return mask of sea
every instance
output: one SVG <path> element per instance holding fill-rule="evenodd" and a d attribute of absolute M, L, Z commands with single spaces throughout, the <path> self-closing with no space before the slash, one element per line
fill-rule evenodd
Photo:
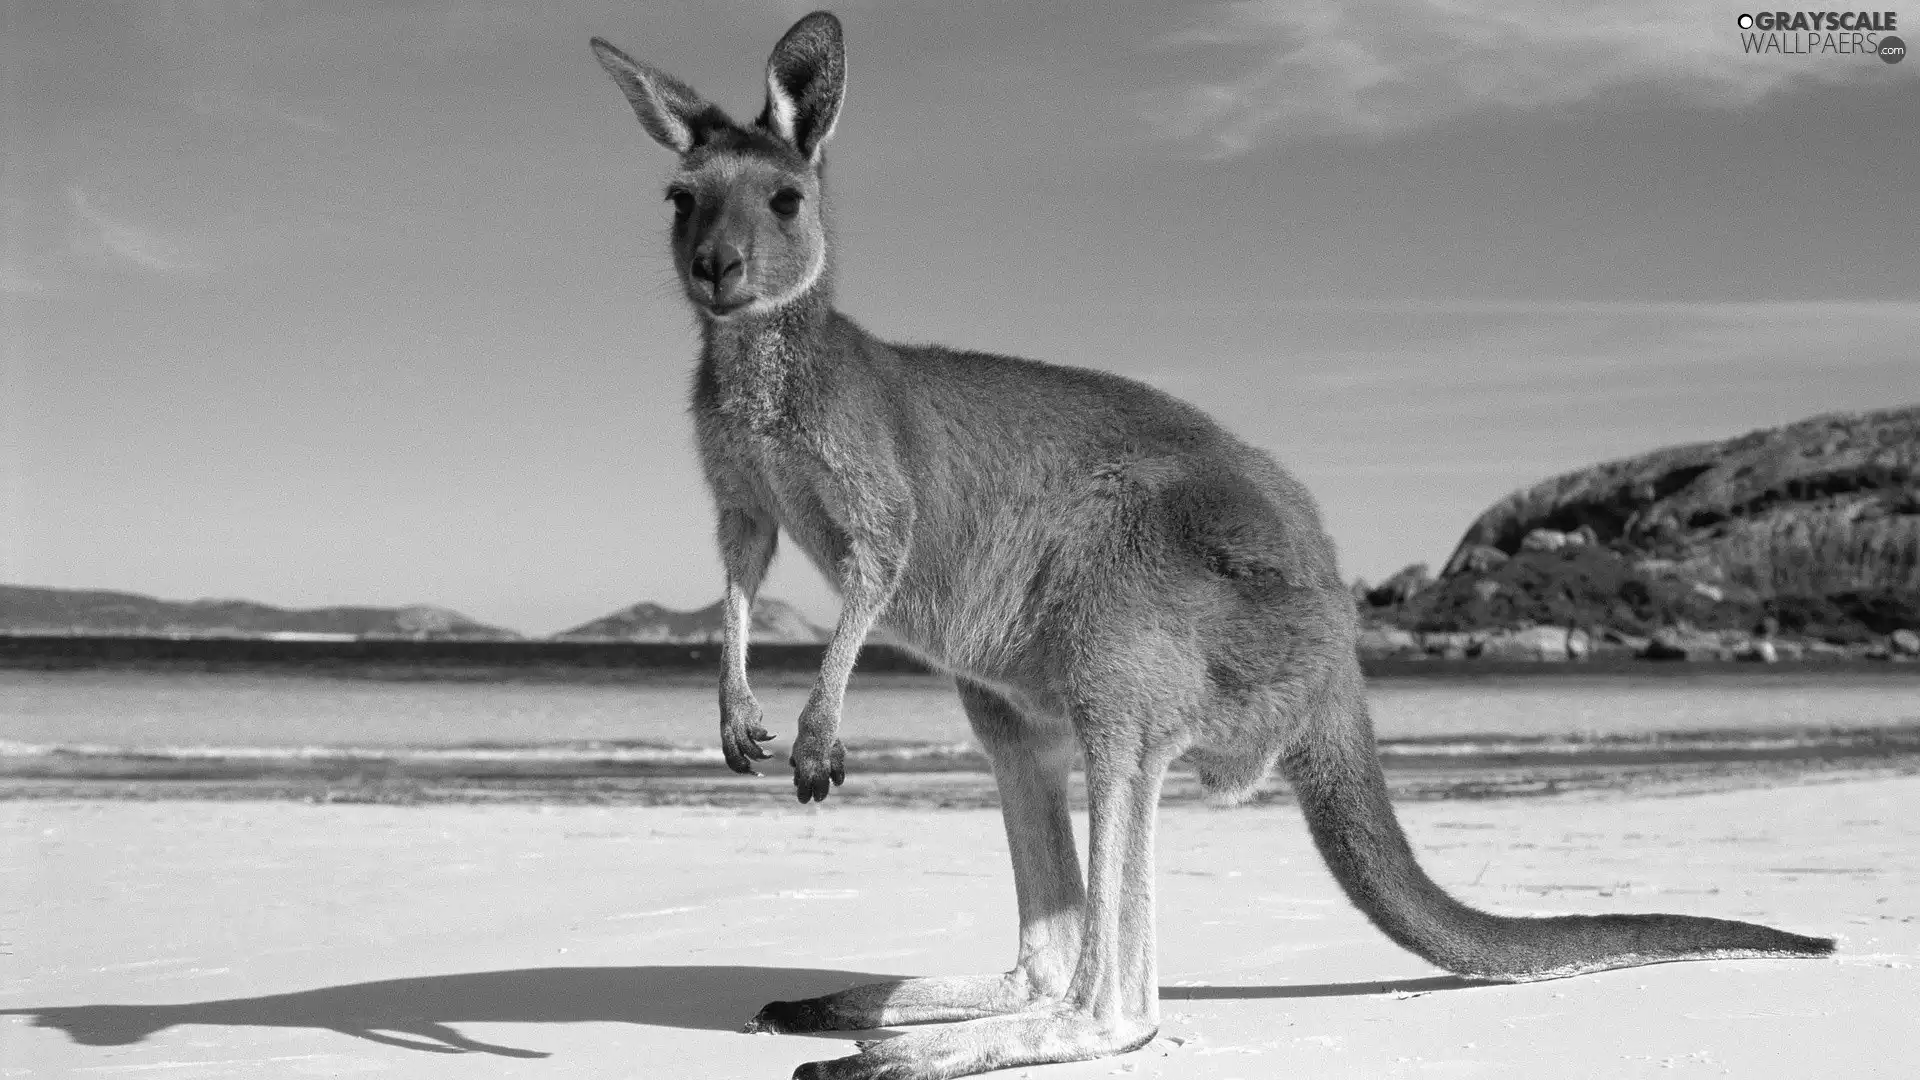
<path fill-rule="evenodd" d="M 711 749 L 717 735 L 717 697 L 712 678 L 677 673 L 641 680 L 490 679 L 484 680 L 386 679 L 303 674 L 85 669 L 65 671 L 0 670 L 0 752 L 35 753 L 55 749 L 514 747 L 633 745 Z M 1474 737 L 1635 736 L 1657 733 L 1778 733 L 1920 726 L 1920 677 L 1906 665 L 1881 671 L 1798 669 L 1685 670 L 1685 665 L 1653 672 L 1405 675 L 1370 680 L 1368 701 L 1382 740 Z M 971 740 L 950 680 L 928 675 L 856 675 L 843 715 L 842 734 L 849 744 L 956 746 Z M 769 725 L 785 745 L 807 696 L 807 680 L 790 674 L 765 680 L 756 688 Z"/>

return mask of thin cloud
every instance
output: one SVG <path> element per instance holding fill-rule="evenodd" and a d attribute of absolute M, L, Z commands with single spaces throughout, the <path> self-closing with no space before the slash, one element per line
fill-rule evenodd
<path fill-rule="evenodd" d="M 208 70 L 256 72 L 260 56 L 273 56 L 276 67 L 312 68 L 316 56 L 379 50 L 389 55 L 412 56 L 504 51 L 523 41 L 529 31 L 569 17 L 523 0 L 449 0 L 435 3 L 307 4 L 278 0 L 153 0 L 137 6 L 136 17 L 148 39 L 193 52 Z"/>
<path fill-rule="evenodd" d="M 1538 458 L 1490 458 L 1483 460 L 1464 459 L 1456 460 L 1419 459 L 1410 461 L 1366 462 L 1341 462 L 1320 466 L 1314 470 L 1318 475 L 1370 479 L 1378 478 L 1399 479 L 1410 476 L 1433 477 L 1506 477 L 1538 469 Z M 1269 445 L 1268 451 L 1283 459 L 1294 448 Z"/>
<path fill-rule="evenodd" d="M 537 15 L 520 3 L 486 1 L 482 2 L 457 3 L 421 21 L 421 32 L 427 40 L 443 48 L 454 50 L 489 51 L 501 48 L 523 35 L 528 28 L 537 24 Z"/>
<path fill-rule="evenodd" d="M 67 192 L 75 217 L 73 245 L 77 252 L 102 256 L 149 272 L 168 273 L 204 269 L 203 265 L 194 258 L 186 245 L 155 230 L 114 218 L 103 212 L 85 192 L 75 185 Z"/>
<path fill-rule="evenodd" d="M 0 264 L 0 294 L 13 295 L 30 295 L 44 292 L 48 286 L 44 281 L 11 265 Z"/>
<path fill-rule="evenodd" d="M 187 99 L 188 107 L 201 116 L 283 128 L 307 134 L 332 134 L 336 129 L 328 121 L 310 113 L 283 107 L 270 97 L 251 94 L 231 88 L 202 90 L 190 94 Z"/>
<path fill-rule="evenodd" d="M 1211 7 L 1189 27 L 1157 42 L 1160 48 L 1198 56 L 1250 52 L 1223 78 L 1181 85 L 1149 98 L 1143 110 L 1148 123 L 1164 137 L 1204 142 L 1218 156 L 1234 156 L 1262 143 L 1311 134 L 1387 135 L 1484 109 L 1535 110 L 1566 106 L 1623 88 L 1652 87 L 1692 104 L 1736 108 L 1798 83 L 1842 83 L 1871 76 L 1885 67 L 1866 55 L 1748 55 L 1742 51 L 1733 6 L 1701 0 L 1657 0 L 1576 7 L 1552 0 L 1482 3 L 1441 0 L 1239 0 Z"/>
<path fill-rule="evenodd" d="M 1369 400 L 1422 394 L 1441 385 L 1480 401 L 1509 401 L 1517 395 L 1562 402 L 1576 385 L 1583 401 L 1599 393 L 1638 394 L 1674 385 L 1803 376 L 1811 372 L 1882 371 L 1904 360 L 1920 329 L 1920 302 L 1809 301 L 1776 303 L 1477 303 L 1353 305 L 1354 313 L 1390 314 L 1415 321 L 1410 340 L 1364 341 L 1316 353 L 1316 368 L 1293 376 L 1296 383 L 1318 391 Z"/>

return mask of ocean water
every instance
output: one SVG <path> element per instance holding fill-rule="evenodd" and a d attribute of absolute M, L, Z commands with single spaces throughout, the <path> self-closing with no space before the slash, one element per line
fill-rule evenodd
<path fill-rule="evenodd" d="M 0 743 L 14 746 L 171 747 L 354 747 L 575 744 L 586 742 L 635 742 L 704 748 L 714 744 L 717 721 L 716 690 L 703 679 L 678 676 L 647 682 L 482 681 L 404 681 L 263 674 L 0 670 Z M 1920 725 L 1920 677 L 1906 673 L 1774 671 L 1526 676 L 1417 676 L 1374 679 L 1369 703 L 1380 737 L 1618 734 Z M 841 730 L 850 743 L 882 740 L 942 744 L 968 743 L 967 725 L 949 683 L 926 676 L 860 676 L 851 688 Z M 778 748 L 787 744 L 808 692 L 804 678 L 766 679 L 756 688 Z"/>

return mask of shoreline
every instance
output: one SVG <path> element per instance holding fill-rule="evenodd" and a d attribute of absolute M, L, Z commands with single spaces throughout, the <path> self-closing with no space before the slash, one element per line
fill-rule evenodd
<path fill-rule="evenodd" d="M 719 667 L 720 644 L 593 641 L 515 641 L 379 638 L 327 641 L 244 638 L 53 635 L 0 635 L 0 670 L 44 672 L 125 671 L 129 672 L 285 675 L 390 681 L 465 681 L 608 682 L 712 679 Z M 1437 655 L 1361 654 L 1368 678 L 1605 675 L 1668 677 L 1720 672 L 1759 676 L 1771 673 L 1857 674 L 1920 679 L 1920 663 L 1909 657 L 1813 653 L 1772 663 L 1707 656 L 1644 658 L 1622 650 L 1607 650 L 1579 659 L 1526 659 L 1490 656 L 1452 659 Z M 750 649 L 751 671 L 756 678 L 807 678 L 818 668 L 824 645 L 763 642 Z M 897 647 L 870 643 L 862 648 L 855 672 L 870 677 L 935 680 L 947 679 Z"/>
<path fill-rule="evenodd" d="M 497 803 L 750 806 L 793 800 L 779 754 L 762 763 L 763 778 L 728 773 L 716 748 L 622 742 L 566 744 L 366 747 L 137 747 L 0 744 L 0 800 L 263 800 L 408 804 Z M 1920 774 L 1920 724 L 1849 729 L 1677 732 L 1644 735 L 1427 737 L 1384 740 L 1379 751 L 1394 798 L 1408 801 L 1509 799 L 1578 791 L 1655 794 Z M 833 793 L 838 802 L 903 806 L 992 807 L 998 801 L 987 760 L 972 744 L 854 741 L 848 743 L 849 784 Z M 1192 772 L 1176 763 L 1162 801 L 1173 806 L 1206 801 Z M 1271 777 L 1253 802 L 1291 802 L 1285 782 Z"/>

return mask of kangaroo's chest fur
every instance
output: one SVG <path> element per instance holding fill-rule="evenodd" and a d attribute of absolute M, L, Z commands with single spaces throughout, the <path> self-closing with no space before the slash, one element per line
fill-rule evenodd
<path fill-rule="evenodd" d="M 744 333 L 710 334 L 695 386 L 693 409 L 707 480 L 721 509 L 741 509 L 771 519 L 835 587 L 845 587 L 850 575 L 870 575 L 893 582 L 881 621 L 925 658 L 948 669 L 988 676 L 999 670 L 1032 601 L 1027 588 L 1045 551 L 1019 549 L 1042 498 L 1029 475 L 1034 460 L 1029 433 L 984 409 L 970 392 L 900 378 L 904 364 L 924 376 L 943 364 L 871 338 L 842 317 L 831 315 L 802 335 L 778 325 Z"/>
<path fill-rule="evenodd" d="M 858 452 L 844 434 L 831 430 L 832 410 L 823 408 L 831 394 L 829 373 L 818 358 L 819 345 L 808 346 L 776 325 L 753 333 L 712 334 L 702 357 L 693 397 L 696 432 L 708 482 L 719 505 L 770 516 L 831 582 L 837 582 L 849 547 L 844 517 L 846 455 Z"/>

